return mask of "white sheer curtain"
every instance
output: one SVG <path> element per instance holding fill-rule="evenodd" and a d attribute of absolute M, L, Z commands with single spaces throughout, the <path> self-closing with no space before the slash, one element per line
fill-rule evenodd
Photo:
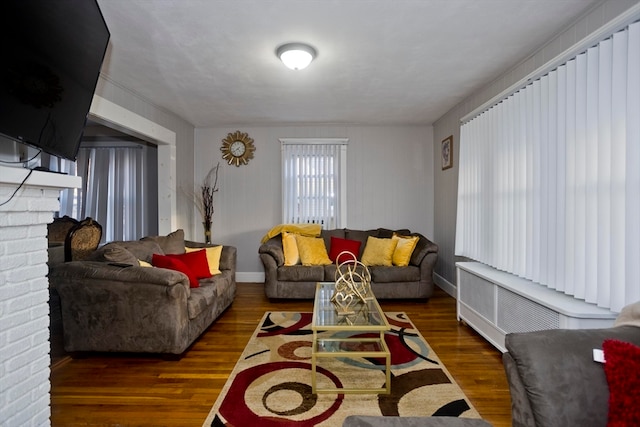
<path fill-rule="evenodd" d="M 461 127 L 456 246 L 456 255 L 468 257 L 558 290 L 591 303 L 618 311 L 625 305 L 640 300 L 640 23 L 634 23 L 529 85 L 465 124 Z"/>
<path fill-rule="evenodd" d="M 328 229 L 344 227 L 346 205 L 346 178 L 345 174 L 346 166 L 346 145 L 333 143 L 282 143 L 283 167 L 283 223 L 317 223 Z"/>
<path fill-rule="evenodd" d="M 74 195 L 61 192 L 61 216 L 67 214 L 79 219 L 91 217 L 103 226 L 103 242 L 122 240 L 135 240 L 147 234 L 148 222 L 148 210 L 146 204 L 142 203 L 146 177 L 146 161 L 142 147 L 80 147 L 76 163 L 76 174 L 83 178 L 83 188 Z M 76 212 L 68 212 L 75 206 Z M 63 204 L 62 200 L 70 200 Z"/>

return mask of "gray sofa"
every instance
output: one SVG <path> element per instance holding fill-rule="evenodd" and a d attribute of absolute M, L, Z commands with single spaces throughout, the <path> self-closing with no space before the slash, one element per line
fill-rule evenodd
<path fill-rule="evenodd" d="M 601 349 L 605 339 L 614 339 L 640 346 L 640 327 L 619 323 L 619 326 L 605 329 L 581 330 L 552 330 L 524 333 L 513 333 L 506 336 L 505 344 L 507 352 L 503 354 L 503 362 L 510 389 L 512 404 L 512 427 L 564 427 L 568 426 L 595 427 L 606 427 L 608 418 L 610 389 L 604 370 L 604 365 L 593 360 L 593 349 Z M 637 372 L 629 372 L 628 375 L 637 375 Z"/>
<path fill-rule="evenodd" d="M 389 238 L 396 232 L 401 235 L 418 235 L 419 239 L 411 257 L 409 265 L 405 267 L 391 266 L 369 266 L 372 278 L 371 286 L 375 296 L 380 299 L 427 299 L 432 295 L 434 287 L 433 278 L 433 271 L 438 255 L 438 246 L 418 233 L 412 233 L 408 230 L 392 230 L 380 228 L 371 230 L 358 230 L 344 229 L 322 230 L 321 235 L 329 252 L 332 237 L 361 241 L 359 258 L 361 257 L 368 237 Z M 306 266 L 301 265 L 285 266 L 281 235 L 276 235 L 264 243 L 259 248 L 259 255 L 265 269 L 265 294 L 269 298 L 313 299 L 316 283 L 322 281 L 333 281 L 335 277 L 336 265 Z"/>
<path fill-rule="evenodd" d="M 210 278 L 199 280 L 199 287 L 191 288 L 187 276 L 181 272 L 163 268 L 139 266 L 137 260 L 151 262 L 153 254 L 183 253 L 185 245 L 191 247 L 207 247 L 201 243 L 185 241 L 182 229 L 167 236 L 147 237 L 138 241 L 113 242 L 99 249 L 91 256 L 91 260 L 71 262 L 51 265 L 49 275 L 50 285 L 60 295 L 65 351 L 70 352 L 121 352 L 182 354 L 233 301 L 236 291 L 236 247 L 224 246 L 220 258 L 220 273 Z M 118 266 L 112 262 L 127 262 L 134 265 L 128 267 Z"/>

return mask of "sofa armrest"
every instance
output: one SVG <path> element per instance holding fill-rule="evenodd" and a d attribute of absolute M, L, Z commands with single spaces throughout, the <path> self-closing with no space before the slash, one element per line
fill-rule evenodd
<path fill-rule="evenodd" d="M 190 294 L 189 281 L 183 273 L 166 269 L 135 266 L 123 268 L 101 262 L 79 261 L 52 266 L 49 279 L 60 295 L 65 350 L 69 352 L 82 351 L 101 351 L 166 353 L 181 354 L 189 343 L 188 329 L 189 325 L 187 301 Z"/>
<path fill-rule="evenodd" d="M 413 252 L 410 260 L 410 264 L 417 266 L 421 265 L 423 260 L 428 254 L 433 253 L 437 254 L 439 249 L 437 244 L 434 243 L 424 236 L 418 233 L 413 233 L 412 235 L 418 236 L 419 239 Z"/>
<path fill-rule="evenodd" d="M 517 404 L 522 398 L 522 389 L 524 390 L 534 418 L 536 426 L 555 427 L 586 425 L 607 425 L 609 389 L 603 366 L 593 360 L 592 350 L 602 348 L 603 341 L 607 339 L 616 339 L 640 346 L 640 328 L 632 326 L 619 326 L 614 328 L 579 330 L 558 329 L 524 333 L 508 333 L 505 338 L 505 346 L 512 361 L 506 370 L 510 385 L 521 383 L 512 394 L 519 398 L 513 402 Z M 519 424 L 514 421 L 514 425 L 528 425 L 524 420 Z M 526 409 L 515 413 L 526 413 Z M 518 379 L 510 379 L 516 374 Z"/>
<path fill-rule="evenodd" d="M 262 244 L 259 248 L 259 254 L 264 254 L 272 257 L 277 267 L 284 266 L 284 255 L 282 246 L 281 246 L 267 242 L 268 243 Z"/>

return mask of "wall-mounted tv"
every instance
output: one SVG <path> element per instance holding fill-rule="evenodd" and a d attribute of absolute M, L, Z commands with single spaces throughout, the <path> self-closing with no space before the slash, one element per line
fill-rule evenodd
<path fill-rule="evenodd" d="M 110 34 L 96 0 L 1 0 L 0 5 L 0 133 L 10 139 L 31 145 L 57 156 L 75 160 L 109 39 Z"/>

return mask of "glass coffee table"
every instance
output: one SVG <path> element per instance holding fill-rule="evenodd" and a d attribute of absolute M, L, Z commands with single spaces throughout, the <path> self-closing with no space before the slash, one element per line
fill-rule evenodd
<path fill-rule="evenodd" d="M 353 314 L 347 315 L 339 315 L 331 300 L 335 290 L 335 282 L 321 282 L 316 285 L 312 323 L 313 338 L 312 349 L 312 393 L 319 393 L 390 394 L 390 352 L 384 340 L 384 332 L 390 330 L 388 322 L 375 297 L 368 298 L 364 303 L 360 302 L 354 307 Z M 319 358 L 385 358 L 386 387 L 378 388 L 317 388 L 317 363 Z M 375 337 L 358 337 L 354 335 L 370 334 L 372 331 L 380 334 Z M 351 369 L 361 369 L 356 366 Z"/>

